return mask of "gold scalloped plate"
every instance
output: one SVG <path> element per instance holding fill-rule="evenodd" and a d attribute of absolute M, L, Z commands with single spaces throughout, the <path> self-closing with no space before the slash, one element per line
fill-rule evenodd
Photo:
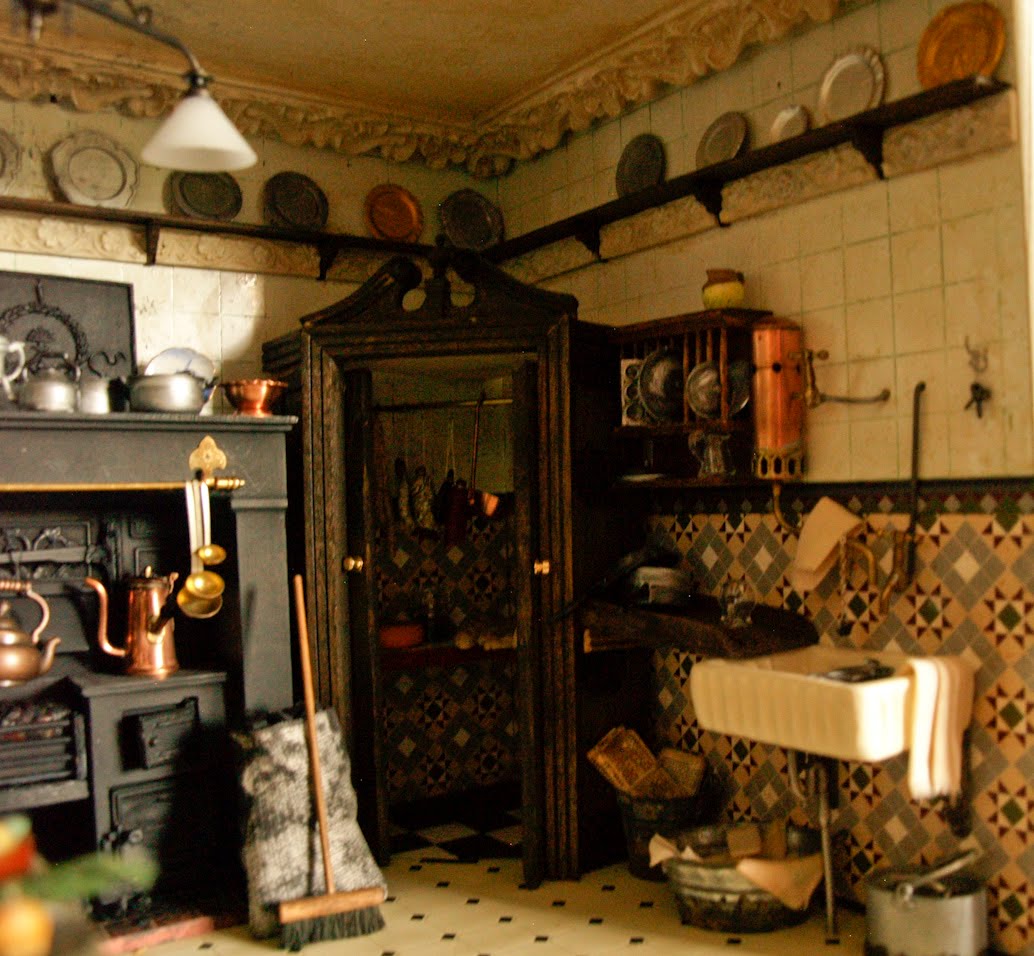
<path fill-rule="evenodd" d="M 417 242 L 423 232 L 424 222 L 422 209 L 416 197 L 402 186 L 395 184 L 382 184 L 371 189 L 364 202 L 364 215 L 367 227 L 372 235 L 381 239 L 408 242 Z"/>
<path fill-rule="evenodd" d="M 976 75 L 991 76 L 1001 59 L 1005 45 L 1005 25 L 1003 15 L 995 6 L 982 0 L 968 0 L 943 9 L 931 19 L 920 40 L 917 56 L 917 71 L 920 84 L 925 89 L 931 89 L 944 84 Z"/>

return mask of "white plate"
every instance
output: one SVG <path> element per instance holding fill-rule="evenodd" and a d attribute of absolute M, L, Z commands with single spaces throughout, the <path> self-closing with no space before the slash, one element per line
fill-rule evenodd
<path fill-rule="evenodd" d="M 821 82 L 818 105 L 818 117 L 820 124 L 835 122 L 876 107 L 882 103 L 885 85 L 885 73 L 878 51 L 864 46 L 838 57 L 825 73 Z"/>
<path fill-rule="evenodd" d="M 137 188 L 138 165 L 125 150 L 111 139 L 94 131 L 85 130 L 76 133 L 59 142 L 51 151 L 50 158 L 56 183 L 64 196 L 70 203 L 111 208 L 124 208 L 128 206 Z"/>
<path fill-rule="evenodd" d="M 188 371 L 206 384 L 206 401 L 215 380 L 215 364 L 207 356 L 188 348 L 170 348 L 158 354 L 144 368 L 144 375 L 171 374 Z"/>
<path fill-rule="evenodd" d="M 780 142 L 806 132 L 810 125 L 810 115 L 807 109 L 798 103 L 784 108 L 776 115 L 771 128 L 771 142 Z"/>
<path fill-rule="evenodd" d="M 642 483 L 662 479 L 668 476 L 662 473 L 637 473 L 619 476 L 617 480 L 622 483 Z"/>

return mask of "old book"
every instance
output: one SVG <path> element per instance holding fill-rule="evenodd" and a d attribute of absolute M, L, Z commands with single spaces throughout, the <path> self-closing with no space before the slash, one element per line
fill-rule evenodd
<path fill-rule="evenodd" d="M 659 763 L 669 775 L 679 783 L 686 796 L 692 796 L 697 793 L 703 780 L 707 765 L 706 758 L 700 755 L 670 747 L 661 749 L 659 756 Z"/>
<path fill-rule="evenodd" d="M 588 753 L 588 758 L 611 784 L 623 792 L 635 795 L 635 785 L 658 767 L 657 759 L 636 732 L 623 727 L 614 727 Z"/>

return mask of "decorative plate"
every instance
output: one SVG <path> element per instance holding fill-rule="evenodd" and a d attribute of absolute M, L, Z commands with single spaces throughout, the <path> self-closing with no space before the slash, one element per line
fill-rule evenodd
<path fill-rule="evenodd" d="M 880 105 L 883 99 L 885 84 L 885 72 L 878 52 L 871 48 L 863 47 L 845 54 L 836 59 L 824 74 L 820 87 L 818 106 L 818 117 L 821 125 L 841 120 Z"/>
<path fill-rule="evenodd" d="M 503 221 L 501 211 L 479 192 L 471 189 L 461 189 L 448 196 L 439 204 L 439 214 L 443 230 L 447 238 L 458 248 L 481 251 L 501 241 L 503 237 Z"/>
<path fill-rule="evenodd" d="M 720 372 L 718 363 L 713 361 L 705 361 L 694 366 L 686 380 L 685 387 L 688 404 L 700 418 L 710 419 L 721 416 L 721 397 Z M 750 397 L 750 363 L 744 360 L 738 360 L 729 364 L 729 415 L 736 414 L 744 408 Z"/>
<path fill-rule="evenodd" d="M 655 423 L 677 422 L 682 420 L 683 385 L 681 356 L 673 350 L 658 349 L 647 356 L 641 365 L 638 380 L 638 391 L 640 402 L 650 419 Z"/>
<path fill-rule="evenodd" d="M 414 195 L 403 187 L 395 184 L 383 184 L 373 188 L 367 195 L 364 204 L 364 213 L 367 226 L 372 235 L 382 239 L 407 242 L 415 242 L 419 240 L 424 228 L 424 219 L 420 204 Z"/>
<path fill-rule="evenodd" d="M 779 142 L 800 135 L 807 131 L 810 125 L 810 115 L 808 111 L 803 105 L 795 104 L 784 108 L 778 113 L 773 122 L 771 130 L 771 142 Z"/>
<path fill-rule="evenodd" d="M 21 159 L 21 150 L 17 143 L 7 132 L 0 130 L 0 195 L 5 195 L 9 190 L 19 171 Z"/>
<path fill-rule="evenodd" d="M 634 137 L 625 147 L 618 162 L 616 174 L 616 189 L 618 196 L 625 196 L 663 182 L 666 164 L 664 148 L 661 140 L 653 134 L 646 133 Z"/>
<path fill-rule="evenodd" d="M 63 195 L 70 203 L 111 208 L 124 208 L 129 205 L 137 187 L 138 173 L 137 164 L 125 150 L 111 139 L 97 132 L 85 130 L 73 134 L 56 144 L 50 152 L 50 160 L 56 184 Z"/>
<path fill-rule="evenodd" d="M 209 398 L 214 387 L 216 379 L 216 367 L 212 360 L 206 356 L 190 348 L 169 348 L 159 353 L 146 364 L 143 374 L 147 375 L 170 374 L 189 372 L 205 384 L 205 401 Z"/>
<path fill-rule="evenodd" d="M 705 131 L 698 145 L 696 156 L 697 168 L 702 168 L 734 158 L 746 147 L 748 139 L 748 126 L 746 116 L 738 112 L 728 112 L 719 116 Z"/>
<path fill-rule="evenodd" d="M 321 230 L 325 227 L 328 216 L 328 200 L 320 188 L 311 178 L 296 172 L 281 172 L 270 178 L 264 188 L 264 215 L 269 224 L 285 228 L 308 230 Z"/>
<path fill-rule="evenodd" d="M 224 221 L 230 221 L 240 212 L 242 201 L 241 190 L 235 179 L 228 173 L 174 172 L 169 178 L 170 197 L 173 205 L 181 213 L 190 217 Z"/>
<path fill-rule="evenodd" d="M 917 57 L 917 71 L 921 87 L 927 89 L 974 75 L 992 75 L 1004 52 L 1005 40 L 1005 27 L 1003 15 L 995 6 L 982 0 L 969 0 L 943 9 L 930 21 L 920 40 Z"/>

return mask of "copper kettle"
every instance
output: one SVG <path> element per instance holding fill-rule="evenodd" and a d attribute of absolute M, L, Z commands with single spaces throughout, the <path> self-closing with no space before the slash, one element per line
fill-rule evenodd
<path fill-rule="evenodd" d="M 148 566 L 142 576 L 128 577 L 125 582 L 127 597 L 125 642 L 123 647 L 114 646 L 108 641 L 107 633 L 109 600 L 106 589 L 100 581 L 87 577 L 83 583 L 95 591 L 99 598 L 98 621 L 98 642 L 101 649 L 111 656 L 128 659 L 127 674 L 162 678 L 170 675 L 179 669 L 173 638 L 174 624 L 172 619 L 175 603 L 171 598 L 178 575 L 174 572 L 167 577 L 155 575 Z"/>
<path fill-rule="evenodd" d="M 40 607 L 42 614 L 40 621 L 31 633 L 25 631 L 12 612 L 10 602 L 6 600 L 0 601 L 0 687 L 13 686 L 40 676 L 50 670 L 60 638 L 54 637 L 46 641 L 41 652 L 38 646 L 40 637 L 50 618 L 49 606 L 44 598 L 36 593 L 28 581 L 0 581 L 0 592 L 19 594 L 31 599 Z"/>

